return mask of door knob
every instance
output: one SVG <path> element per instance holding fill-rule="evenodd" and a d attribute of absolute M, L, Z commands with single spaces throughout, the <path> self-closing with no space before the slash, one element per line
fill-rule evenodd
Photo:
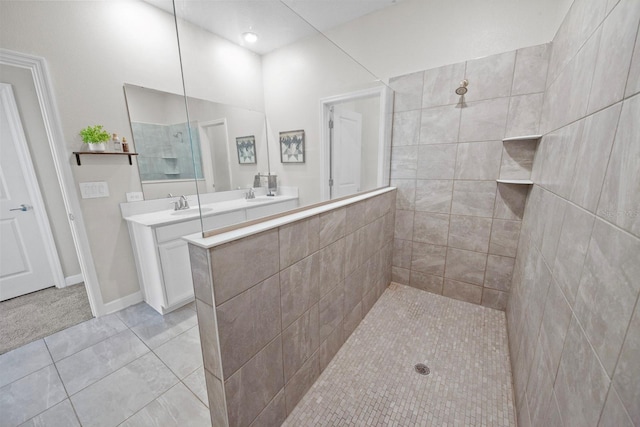
<path fill-rule="evenodd" d="M 21 203 L 20 208 L 9 209 L 11 210 L 9 211 L 25 211 L 25 212 L 29 210 L 33 209 L 33 207 L 28 205 L 22 204 Z"/>

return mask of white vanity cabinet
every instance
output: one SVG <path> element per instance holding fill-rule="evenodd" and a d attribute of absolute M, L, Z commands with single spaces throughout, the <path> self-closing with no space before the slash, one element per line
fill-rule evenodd
<path fill-rule="evenodd" d="M 197 214 L 181 217 L 172 212 L 151 213 L 125 216 L 128 226 L 142 294 L 144 299 L 149 305 L 162 314 L 172 311 L 194 300 L 194 294 L 187 242 L 181 237 L 202 231 Z M 204 229 L 211 230 L 276 213 L 282 212 L 298 207 L 298 197 L 282 197 L 263 203 L 253 203 L 242 200 L 217 203 L 207 206 L 215 206 L 214 213 L 203 217 Z"/>

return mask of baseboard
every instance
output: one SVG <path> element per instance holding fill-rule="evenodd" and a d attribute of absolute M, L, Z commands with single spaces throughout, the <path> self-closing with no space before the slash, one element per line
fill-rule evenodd
<path fill-rule="evenodd" d="M 82 274 L 76 274 L 78 275 L 74 275 L 66 277 L 65 278 L 65 284 L 61 287 L 64 287 L 71 286 L 76 284 L 83 283 L 84 280 Z"/>
<path fill-rule="evenodd" d="M 108 303 L 104 304 L 104 314 L 110 314 L 128 307 L 143 301 L 142 293 L 138 290 L 136 293 L 117 299 Z"/>

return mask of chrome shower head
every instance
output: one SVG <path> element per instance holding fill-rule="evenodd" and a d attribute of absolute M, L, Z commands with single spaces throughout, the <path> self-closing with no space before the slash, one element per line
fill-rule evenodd
<path fill-rule="evenodd" d="M 456 94 L 461 96 L 466 94 L 468 90 L 467 87 L 469 82 L 466 79 L 460 82 L 460 87 L 458 87 L 455 91 Z"/>

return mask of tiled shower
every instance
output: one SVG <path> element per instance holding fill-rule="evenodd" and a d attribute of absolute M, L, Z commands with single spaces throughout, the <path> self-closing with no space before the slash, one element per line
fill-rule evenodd
<path fill-rule="evenodd" d="M 391 81 L 396 93 L 391 184 L 398 187 L 392 280 L 428 291 L 506 311 L 515 400 L 519 426 L 631 426 L 640 424 L 640 315 L 638 300 L 640 289 L 640 115 L 640 42 L 638 34 L 640 3 L 634 0 L 602 1 L 575 0 L 551 44 L 536 46 L 395 78 Z M 532 185 L 496 184 L 514 164 L 531 169 Z M 502 138 L 541 133 L 540 143 L 513 148 Z M 464 103 L 453 92 L 463 78 L 470 81 Z"/>

